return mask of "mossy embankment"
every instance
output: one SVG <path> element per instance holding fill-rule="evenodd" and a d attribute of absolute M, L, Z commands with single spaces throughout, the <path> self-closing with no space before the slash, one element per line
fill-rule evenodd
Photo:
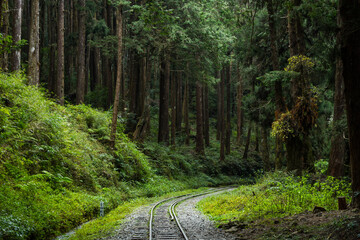
<path fill-rule="evenodd" d="M 139 197 L 159 196 L 169 192 L 178 191 L 186 189 L 234 182 L 237 178 L 222 175 L 221 166 L 214 165 L 210 158 L 196 158 L 188 148 L 176 153 L 169 148 L 149 142 L 141 146 L 141 149 L 124 134 L 122 123 L 118 125 L 116 148 L 112 149 L 108 145 L 111 116 L 111 111 L 100 111 L 84 105 L 71 105 L 61 106 L 47 96 L 46 91 L 26 84 L 26 78 L 20 74 L 0 74 L 0 239 L 50 239 L 98 216 L 101 200 L 105 203 L 106 213 L 120 205 L 125 201 Z"/>

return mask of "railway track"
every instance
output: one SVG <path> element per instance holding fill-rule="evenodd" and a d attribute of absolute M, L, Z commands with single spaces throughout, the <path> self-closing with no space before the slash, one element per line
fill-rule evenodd
<path fill-rule="evenodd" d="M 148 214 L 142 214 L 141 216 L 134 220 L 135 223 L 131 232 L 131 237 L 125 239 L 134 240 L 176 240 L 189 240 L 187 232 L 182 225 L 176 213 L 175 209 L 177 205 L 187 200 L 205 195 L 228 190 L 232 188 L 223 188 L 219 189 L 215 189 L 205 192 L 199 194 L 185 195 L 180 196 L 166 199 L 158 202 L 152 206 Z M 148 215 L 148 219 L 146 219 L 146 215 Z"/>

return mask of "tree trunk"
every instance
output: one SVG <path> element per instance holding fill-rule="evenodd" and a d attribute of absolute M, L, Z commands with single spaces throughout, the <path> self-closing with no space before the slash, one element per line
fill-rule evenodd
<path fill-rule="evenodd" d="M 227 91 L 226 96 L 226 154 L 229 155 L 231 150 L 231 106 L 231 62 L 226 68 L 226 87 Z"/>
<path fill-rule="evenodd" d="M 345 147 L 345 142 L 344 138 L 345 132 L 337 128 L 337 122 L 341 120 L 345 114 L 344 110 L 345 106 L 344 85 L 343 72 L 343 63 L 340 54 L 340 46 L 341 36 L 340 31 L 337 34 L 337 44 L 338 52 L 336 58 L 335 88 L 334 101 L 334 114 L 333 121 L 335 126 L 332 132 L 330 155 L 329 162 L 328 171 L 328 175 L 338 178 L 344 176 Z M 340 27 L 340 17 L 338 13 L 338 24 Z"/>
<path fill-rule="evenodd" d="M 196 134 L 196 153 L 201 155 L 205 155 L 204 146 L 203 127 L 203 104 L 202 99 L 203 101 L 202 92 L 202 84 L 198 81 L 197 80 L 196 87 Z"/>
<path fill-rule="evenodd" d="M 240 74 L 240 70 L 238 65 L 237 67 L 237 73 L 238 81 L 236 90 L 237 90 L 237 131 L 236 143 L 239 147 L 241 145 L 242 129 L 243 122 L 242 103 L 243 90 L 242 83 L 242 77 Z"/>
<path fill-rule="evenodd" d="M 226 133 L 226 128 L 225 123 L 226 125 L 225 118 L 225 104 L 224 100 L 225 90 L 225 70 L 224 68 L 221 72 L 221 79 L 219 89 L 219 97 L 218 101 L 220 102 L 219 111 L 220 115 L 219 116 L 218 123 L 218 127 L 220 130 L 219 134 L 220 142 L 220 161 L 224 161 L 225 159 L 225 146 L 226 136 L 225 131 Z"/>
<path fill-rule="evenodd" d="M 22 4 L 23 4 L 22 0 L 14 0 L 14 8 L 12 17 L 14 26 L 13 29 L 12 36 L 15 43 L 20 41 L 21 39 L 21 35 L 22 15 Z M 20 70 L 21 64 L 21 50 L 17 48 L 12 54 L 11 69 L 12 71 L 16 71 Z"/>
<path fill-rule="evenodd" d="M 182 117 L 182 87 L 183 83 L 182 76 L 182 72 L 179 71 L 177 74 L 176 81 L 177 81 L 176 94 L 177 94 L 176 99 L 176 132 L 181 132 Z"/>
<path fill-rule="evenodd" d="M 123 30 L 122 7 L 120 4 L 117 8 L 116 15 L 117 38 L 118 43 L 117 58 L 117 72 L 115 90 L 115 95 L 113 111 L 111 128 L 110 143 L 113 148 L 115 146 L 116 134 L 117 123 L 118 113 L 119 102 L 121 89 L 122 67 L 122 50 Z"/>
<path fill-rule="evenodd" d="M 29 82 L 32 85 L 38 85 L 40 81 L 40 77 L 39 46 L 39 23 L 40 13 L 39 0 L 32 0 L 31 5 L 31 17 L 30 30 L 29 51 L 29 66 L 28 70 Z"/>
<path fill-rule="evenodd" d="M 222 79 L 221 76 L 222 72 L 218 71 L 217 70 L 215 78 L 220 78 L 220 80 L 217 84 L 216 88 L 217 92 L 217 126 L 216 139 L 221 141 L 221 121 L 222 121 L 221 116 L 222 116 L 221 109 L 221 96 L 222 98 L 221 89 L 221 83 Z"/>
<path fill-rule="evenodd" d="M 65 29 L 64 22 L 64 0 L 59 0 L 58 4 L 58 32 L 57 53 L 57 74 L 56 89 L 55 93 L 58 99 L 58 102 L 62 105 L 64 105 L 64 27 Z"/>
<path fill-rule="evenodd" d="M 206 146 L 210 146 L 209 126 L 209 98 L 208 100 L 209 94 L 209 89 L 207 83 L 204 88 L 203 95 L 203 108 L 204 116 L 203 114 L 204 122 L 204 136 L 205 144 Z"/>
<path fill-rule="evenodd" d="M 248 131 L 246 141 L 244 152 L 243 156 L 243 160 L 246 160 L 247 159 L 250 145 L 251 133 L 252 128 L 251 123 L 252 122 L 249 122 Z"/>
<path fill-rule="evenodd" d="M 286 140 L 287 160 L 287 170 L 290 171 L 295 171 L 296 176 L 300 176 L 302 174 L 303 164 L 302 146 L 303 144 L 301 140 L 298 136 L 294 137 L 289 137 L 287 141 Z"/>
<path fill-rule="evenodd" d="M 171 77 L 171 145 L 175 146 L 176 134 L 176 80 L 174 76 L 175 74 L 176 73 L 172 72 Z"/>
<path fill-rule="evenodd" d="M 185 144 L 188 145 L 190 144 L 190 132 L 189 115 L 189 88 L 188 77 L 185 81 L 185 85 L 183 103 L 183 112 L 185 128 L 185 130 L 184 128 L 186 136 L 185 140 Z"/>
<path fill-rule="evenodd" d="M 262 157 L 264 164 L 264 169 L 265 171 L 269 171 L 271 170 L 271 166 L 269 154 L 268 136 L 268 132 L 265 126 L 261 126 L 261 142 L 262 147 L 261 151 Z"/>
<path fill-rule="evenodd" d="M 167 145 L 169 141 L 169 111 L 168 113 L 169 105 L 169 89 L 170 67 L 170 61 L 168 56 L 165 56 L 161 64 L 160 88 L 160 95 L 159 99 L 160 103 L 159 116 L 158 140 L 158 142 L 162 142 L 166 144 Z"/>
<path fill-rule="evenodd" d="M 57 39 L 56 34 L 57 27 L 55 21 L 52 20 L 56 18 L 56 11 L 54 10 L 58 9 L 54 3 L 55 2 L 50 2 L 46 4 L 44 4 L 44 11 L 47 11 L 47 18 L 44 17 L 44 24 L 47 20 L 48 28 L 48 40 L 49 50 L 48 54 L 49 62 L 49 70 L 48 68 L 49 73 L 47 81 L 47 88 L 51 94 L 56 93 L 56 83 L 57 79 L 56 62 L 56 51 L 57 51 L 56 47 L 56 43 Z M 46 16 L 45 13 L 44 16 Z"/>
<path fill-rule="evenodd" d="M 359 122 L 360 116 L 360 76 L 360 30 L 359 26 L 360 18 L 360 0 L 340 0 L 339 5 L 341 24 L 341 56 L 343 63 L 343 73 L 345 90 L 346 108 L 349 133 L 350 150 L 351 172 L 353 196 L 352 201 L 352 206 L 358 208 L 360 207 L 360 139 L 360 126 Z"/>
<path fill-rule="evenodd" d="M 277 33 L 275 23 L 274 14 L 275 14 L 274 10 L 273 1 L 271 0 L 267 0 L 268 20 L 270 35 L 271 54 L 272 66 L 274 71 L 280 70 L 277 43 L 276 45 Z M 283 95 L 282 90 L 282 86 L 281 81 L 277 80 L 275 83 L 275 94 L 276 110 L 275 117 L 277 120 L 279 116 L 286 111 L 286 104 Z M 275 145 L 275 167 L 278 171 L 281 167 L 283 159 L 283 144 L 280 137 L 276 136 Z"/>
<path fill-rule="evenodd" d="M 0 0 L 0 33 L 3 34 L 4 37 L 8 35 L 9 29 L 9 11 L 8 0 Z M 5 52 L 0 54 L 0 70 L 3 71 L 7 71 L 8 69 L 8 54 L 5 50 Z"/>
<path fill-rule="evenodd" d="M 77 85 L 76 96 L 76 104 L 80 104 L 84 102 L 85 94 L 85 66 L 86 36 L 86 14 L 85 10 L 86 4 L 86 0 L 79 0 L 80 13 L 79 24 L 79 33 L 77 57 L 78 57 Z"/>

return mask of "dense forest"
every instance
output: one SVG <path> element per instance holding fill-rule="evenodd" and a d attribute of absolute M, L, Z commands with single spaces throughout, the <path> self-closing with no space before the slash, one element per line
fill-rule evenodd
<path fill-rule="evenodd" d="M 99 199 L 105 201 L 109 211 L 128 199 L 157 196 L 173 191 L 242 181 L 249 182 L 263 173 L 284 171 L 299 179 L 310 174 L 323 179 L 330 175 L 336 181 L 344 181 L 352 184 L 347 194 L 353 208 L 360 208 L 360 15 L 360 0 L 220 0 L 43 0 L 0 0 L 0 239 L 49 239 L 97 216 Z M 65 213 L 71 205 L 74 211 Z"/>

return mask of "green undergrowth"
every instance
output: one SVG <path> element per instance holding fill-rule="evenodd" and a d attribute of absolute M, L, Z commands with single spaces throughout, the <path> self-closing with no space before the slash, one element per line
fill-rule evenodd
<path fill-rule="evenodd" d="M 282 217 L 312 210 L 316 206 L 322 207 L 328 210 L 333 210 L 337 209 L 337 196 L 345 196 L 349 202 L 350 183 L 344 180 L 339 180 L 329 177 L 322 179 L 315 179 L 308 175 L 301 177 L 295 177 L 289 174 L 281 172 L 277 172 L 267 174 L 257 181 L 256 185 L 241 186 L 236 190 L 204 199 L 199 204 L 199 208 L 206 214 L 210 216 L 219 224 L 225 224 L 232 221 L 244 222 L 248 222 L 265 219 Z"/>
<path fill-rule="evenodd" d="M 204 186 L 215 186 L 220 184 L 233 183 L 238 178 L 225 176 L 220 173 L 211 175 L 204 172 L 197 172 L 193 169 L 200 169 L 201 161 L 190 162 L 179 153 L 174 153 L 167 147 L 148 146 L 154 149 L 141 149 L 123 133 L 123 118 L 118 125 L 116 145 L 114 149 L 108 148 L 111 118 L 111 111 L 99 111 L 85 105 L 72 105 L 60 106 L 47 95 L 46 91 L 26 84 L 26 78 L 20 74 L 8 74 L 0 73 L 0 239 L 51 239 L 99 216 L 100 201 L 104 201 L 106 213 L 132 199 L 159 196 L 176 191 Z M 146 151 L 153 154 L 145 156 Z M 156 153 L 167 152 L 160 156 Z M 159 164 L 165 158 L 164 162 Z"/>

